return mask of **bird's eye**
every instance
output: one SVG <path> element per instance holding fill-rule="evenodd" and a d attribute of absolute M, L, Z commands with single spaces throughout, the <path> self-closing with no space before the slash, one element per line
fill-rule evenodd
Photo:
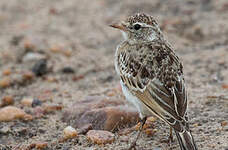
<path fill-rule="evenodd" d="M 140 24 L 136 24 L 133 26 L 135 30 L 139 30 L 141 27 L 141 25 Z"/>

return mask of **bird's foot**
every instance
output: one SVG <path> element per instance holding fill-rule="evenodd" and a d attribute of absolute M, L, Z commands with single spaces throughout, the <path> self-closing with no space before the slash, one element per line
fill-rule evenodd
<path fill-rule="evenodd" d="M 168 143 L 166 144 L 171 145 L 174 141 L 173 136 L 169 136 L 168 139 L 163 139 L 162 138 L 161 143 Z"/>

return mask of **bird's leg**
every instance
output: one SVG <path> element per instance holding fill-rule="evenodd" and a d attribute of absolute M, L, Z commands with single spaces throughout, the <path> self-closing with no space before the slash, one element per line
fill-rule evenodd
<path fill-rule="evenodd" d="M 170 133 L 168 139 L 161 140 L 162 143 L 166 143 L 171 144 L 173 142 L 174 142 L 173 136 L 172 127 L 170 127 Z"/>
<path fill-rule="evenodd" d="M 169 144 L 170 143 L 174 142 L 173 136 L 172 127 L 170 127 L 170 134 L 168 140 Z"/>
<path fill-rule="evenodd" d="M 137 135 L 135 139 L 131 144 L 128 150 L 130 150 L 134 148 L 135 148 L 136 144 L 137 141 L 140 135 L 144 125 L 147 119 L 147 117 L 145 117 L 141 120 L 140 121 L 140 127 L 137 133 Z"/>

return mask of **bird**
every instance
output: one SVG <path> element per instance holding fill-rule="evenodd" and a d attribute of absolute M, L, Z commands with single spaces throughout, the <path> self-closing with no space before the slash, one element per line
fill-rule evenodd
<path fill-rule="evenodd" d="M 135 148 L 137 140 L 145 123 L 147 118 L 154 115 L 159 118 L 170 126 L 170 137 L 172 140 L 172 128 L 175 131 L 181 150 L 197 150 L 197 148 L 189 126 L 189 121 L 187 111 L 187 93 L 183 71 L 183 67 L 182 63 L 169 42 L 165 38 L 157 22 L 153 16 L 143 13 L 136 13 L 122 21 L 115 22 L 110 25 L 112 27 L 118 29 L 122 32 L 124 39 L 116 48 L 115 57 L 115 69 L 120 79 L 120 82 L 124 96 L 128 101 L 134 105 L 139 113 L 141 120 L 140 130 L 138 131 L 137 136 L 130 146 L 129 149 Z"/>

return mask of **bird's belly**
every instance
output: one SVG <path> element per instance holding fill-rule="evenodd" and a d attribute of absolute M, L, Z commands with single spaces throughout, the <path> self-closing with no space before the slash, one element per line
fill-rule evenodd
<path fill-rule="evenodd" d="M 120 81 L 122 88 L 123 93 L 127 100 L 128 101 L 134 105 L 137 109 L 139 113 L 141 119 L 145 117 L 151 116 L 152 114 L 144 105 L 137 97 L 133 95 L 123 83 L 124 82 Z"/>

